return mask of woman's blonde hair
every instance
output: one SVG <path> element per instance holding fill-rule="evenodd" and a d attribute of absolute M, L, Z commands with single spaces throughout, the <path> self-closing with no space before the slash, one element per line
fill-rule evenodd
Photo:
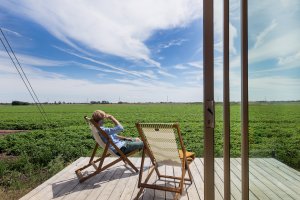
<path fill-rule="evenodd" d="M 92 119 L 97 123 L 99 123 L 100 120 L 103 120 L 106 113 L 104 111 L 100 110 L 96 110 L 96 112 L 95 110 L 92 116 Z"/>

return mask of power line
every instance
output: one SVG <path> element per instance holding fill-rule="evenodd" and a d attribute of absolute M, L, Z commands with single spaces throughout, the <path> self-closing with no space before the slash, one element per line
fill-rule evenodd
<path fill-rule="evenodd" d="M 46 113 L 43 107 L 40 102 L 38 97 L 35 92 L 26 75 L 22 67 L 15 54 L 12 48 L 11 47 L 11 46 L 6 37 L 4 34 L 4 33 L 0 27 L 1 32 L 9 47 L 15 58 L 15 59 L 17 62 L 22 72 L 30 87 L 35 97 L 36 97 L 37 101 L 41 108 L 44 114 L 46 115 Z"/>
<path fill-rule="evenodd" d="M 20 63 L 17 58 L 8 41 L 1 28 L 0 29 L 0 30 L 4 38 L 10 49 L 10 50 L 14 56 L 14 57 L 18 64 L 21 70 L 23 72 L 21 73 L 17 66 L 14 60 L 10 54 L 3 40 L 0 37 L 1 42 L 3 45 L 13 64 L 21 78 L 31 96 L 36 106 L 41 114 L 45 120 L 46 121 L 48 121 L 46 113 L 35 92 L 26 75 Z M 23 73 L 23 77 L 22 74 L 22 73 Z M 26 79 L 26 81 L 24 80 Z M 27 81 L 27 83 L 25 82 Z M 32 93 L 31 91 L 32 89 Z M 25 79 L 24 78 L 25 76 Z"/>
<path fill-rule="evenodd" d="M 6 46 L 1 38 L 0 37 L 1 42 L 3 45 L 13 64 L 21 78 L 27 89 L 33 100 L 39 111 L 45 120 L 47 121 L 47 119 L 42 111 L 40 107 L 37 103 L 34 97 L 31 92 L 29 87 L 23 77 L 19 69 L 18 69 L 16 64 L 15 63 L 15 62 L 11 56 Z"/>

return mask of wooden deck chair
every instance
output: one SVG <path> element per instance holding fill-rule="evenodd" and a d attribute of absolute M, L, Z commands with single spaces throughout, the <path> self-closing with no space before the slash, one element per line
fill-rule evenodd
<path fill-rule="evenodd" d="M 166 124 L 146 123 L 135 123 L 141 138 L 144 143 L 143 153 L 142 154 L 141 169 L 143 169 L 145 155 L 146 153 L 149 157 L 153 166 L 149 169 L 149 173 L 142 184 L 142 176 L 143 172 L 140 170 L 138 183 L 138 187 L 141 188 L 136 198 L 138 199 L 144 188 L 156 189 L 165 191 L 176 192 L 175 199 L 179 198 L 182 193 L 183 189 L 183 184 L 185 184 L 185 181 L 190 181 L 192 184 L 192 176 L 189 167 L 186 155 L 186 150 L 182 138 L 180 131 L 179 124 L 175 123 L 175 124 L 170 123 Z M 152 175 L 153 171 L 156 171 L 158 178 L 175 179 L 179 180 L 179 187 L 169 187 L 157 185 L 149 184 L 147 183 Z M 169 176 L 163 175 L 159 172 L 158 167 L 162 165 L 167 165 L 181 167 L 181 176 Z M 182 160 L 180 157 L 176 141 L 175 133 L 178 133 L 178 138 L 182 152 Z M 186 170 L 188 173 L 188 178 L 185 178 Z"/>
<path fill-rule="evenodd" d="M 138 172 L 138 170 L 127 157 L 137 152 L 138 150 L 133 151 L 125 155 L 112 141 L 105 131 L 103 131 L 95 121 L 85 116 L 84 118 L 87 122 L 91 130 L 91 132 L 96 142 L 96 144 L 91 157 L 88 164 L 76 170 L 75 172 L 79 179 L 80 184 L 89 178 L 98 174 L 108 168 L 112 166 L 120 161 L 122 161 L 126 164 L 128 164 L 136 171 L 134 172 Z M 95 168 L 94 172 L 88 175 L 84 176 L 81 171 L 91 166 Z M 104 150 L 100 158 L 99 158 L 95 160 L 94 159 L 97 149 L 100 145 Z M 103 165 L 105 158 L 106 158 L 112 155 L 118 158 L 104 166 Z M 120 155 L 118 155 L 108 147 L 112 145 L 118 153 Z M 103 135 L 106 139 L 107 140 L 106 144 L 99 135 L 99 133 Z M 97 167 L 96 163 L 99 162 L 99 163 Z"/>

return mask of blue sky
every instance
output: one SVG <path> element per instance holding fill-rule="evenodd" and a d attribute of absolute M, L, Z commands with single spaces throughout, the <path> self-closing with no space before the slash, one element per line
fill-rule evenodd
<path fill-rule="evenodd" d="M 107 1 L 60 1 L 56 0 L 50 1 L 27 0 L 21 1 L 10 1 L 0 0 L 0 26 L 7 36 L 35 90 L 42 102 L 47 101 L 51 102 L 58 101 L 83 102 L 98 100 L 138 102 L 161 101 L 187 102 L 202 101 L 203 97 L 203 74 L 202 1 L 189 0 L 149 1 L 119 1 L 115 0 Z M 270 0 L 260 1 L 249 1 L 249 94 L 250 100 L 300 100 L 300 45 L 298 41 L 300 33 L 300 4 L 298 0 Z M 230 28 L 231 92 L 231 100 L 240 101 L 240 6 L 238 0 L 231 0 Z M 31 101 L 30 96 L 8 57 L 1 45 L 0 48 L 0 102 L 9 102 L 13 100 L 22 100 Z M 222 1 L 215 0 L 215 97 L 217 101 L 222 101 Z"/>

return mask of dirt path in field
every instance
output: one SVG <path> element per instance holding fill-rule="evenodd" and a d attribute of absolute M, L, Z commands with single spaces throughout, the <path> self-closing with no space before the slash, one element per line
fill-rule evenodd
<path fill-rule="evenodd" d="M 13 133 L 26 132 L 26 130 L 0 130 L 0 135 L 13 134 Z"/>

